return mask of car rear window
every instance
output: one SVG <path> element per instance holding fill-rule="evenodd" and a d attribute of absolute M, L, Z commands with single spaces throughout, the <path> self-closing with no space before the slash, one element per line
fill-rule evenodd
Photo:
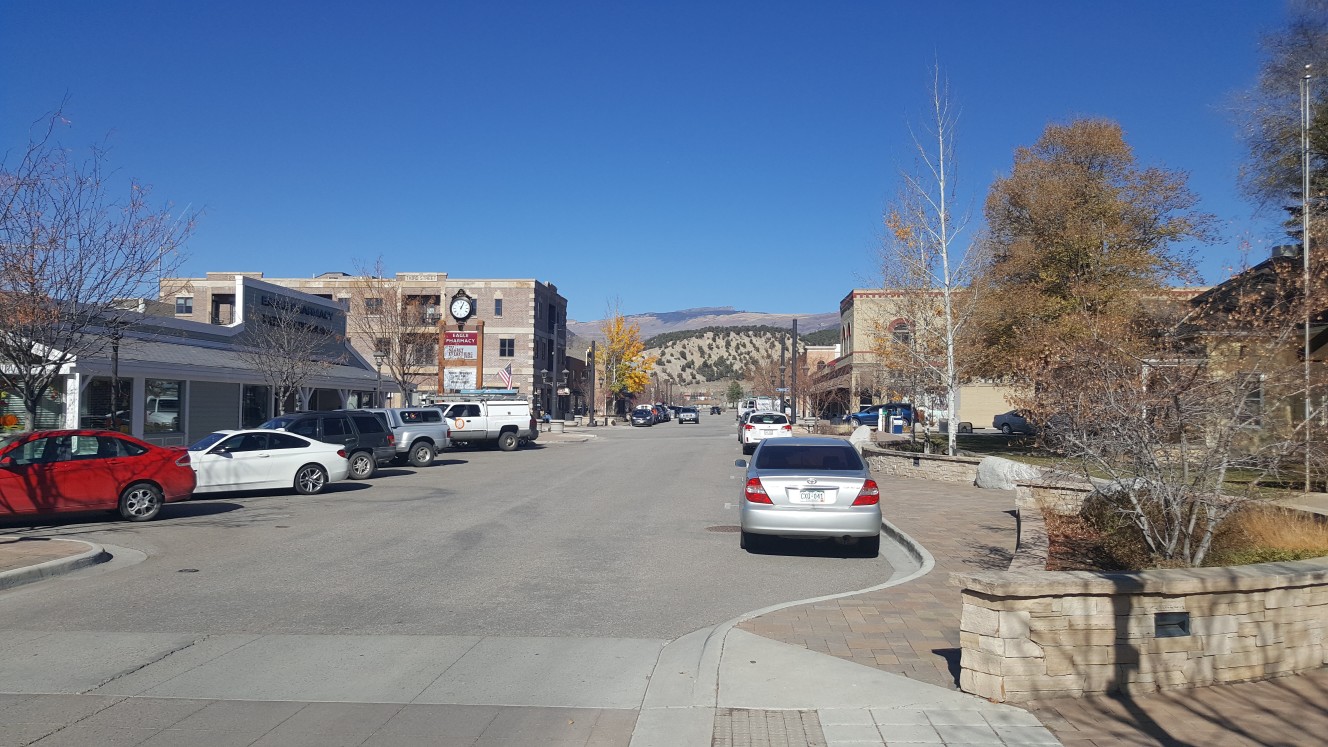
<path fill-rule="evenodd" d="M 386 429 L 378 418 L 371 414 L 357 414 L 351 416 L 360 432 L 365 433 L 381 433 L 386 431 Z"/>
<path fill-rule="evenodd" d="M 749 422 L 756 424 L 787 424 L 788 421 L 785 415 L 774 413 L 760 413 L 749 416 Z"/>
<path fill-rule="evenodd" d="M 792 445 L 779 444 L 774 441 L 767 441 L 760 449 L 754 466 L 759 470 L 776 470 L 781 469 L 819 471 L 860 471 L 864 469 L 864 465 L 856 450 L 849 446 L 830 445 L 824 446 Z"/>

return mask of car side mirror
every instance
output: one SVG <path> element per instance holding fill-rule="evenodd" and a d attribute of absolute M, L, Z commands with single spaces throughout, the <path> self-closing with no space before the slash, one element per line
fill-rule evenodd
<path fill-rule="evenodd" d="M 14 467 L 16 463 L 13 457 L 8 455 L 0 458 L 0 468 L 7 469 Z"/>
<path fill-rule="evenodd" d="M 742 459 L 737 459 L 735 462 L 735 467 L 744 468 L 748 466 L 746 460 Z"/>

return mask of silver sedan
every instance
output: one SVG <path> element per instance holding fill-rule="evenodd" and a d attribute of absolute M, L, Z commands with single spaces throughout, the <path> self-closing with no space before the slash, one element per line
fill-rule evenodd
<path fill-rule="evenodd" d="M 853 447 L 841 439 L 821 437 L 787 437 L 760 442 L 751 461 L 739 459 L 734 464 L 746 468 L 740 511 L 741 547 L 753 552 L 770 536 L 801 538 L 831 538 L 854 545 L 867 557 L 878 556 L 882 518 L 879 502 L 880 491 L 863 460 Z"/>

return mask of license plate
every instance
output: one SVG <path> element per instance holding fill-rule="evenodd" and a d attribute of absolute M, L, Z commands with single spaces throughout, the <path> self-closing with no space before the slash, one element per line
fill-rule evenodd
<path fill-rule="evenodd" d="M 826 503 L 826 490 L 801 490 L 799 496 L 800 502 L 805 503 Z"/>

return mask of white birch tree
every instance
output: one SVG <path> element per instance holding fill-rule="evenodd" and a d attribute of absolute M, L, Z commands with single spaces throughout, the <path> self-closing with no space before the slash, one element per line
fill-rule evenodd
<path fill-rule="evenodd" d="M 911 390 L 916 399 L 934 392 L 944 398 L 948 432 L 947 454 L 956 453 L 957 401 L 961 378 L 958 345 L 962 328 L 973 307 L 974 296 L 968 282 L 977 258 L 975 244 L 961 240 L 967 226 L 967 213 L 956 214 L 957 178 L 956 135 L 959 115 L 949 93 L 949 87 L 938 65 L 932 71 L 928 119 L 921 134 L 913 132 L 914 168 L 899 170 L 900 188 L 898 196 L 885 212 L 886 244 L 882 254 L 882 274 L 886 290 L 896 292 L 890 305 L 897 317 L 883 318 L 876 332 L 876 351 L 886 379 Z M 891 325 L 900 318 L 907 329 Z"/>

